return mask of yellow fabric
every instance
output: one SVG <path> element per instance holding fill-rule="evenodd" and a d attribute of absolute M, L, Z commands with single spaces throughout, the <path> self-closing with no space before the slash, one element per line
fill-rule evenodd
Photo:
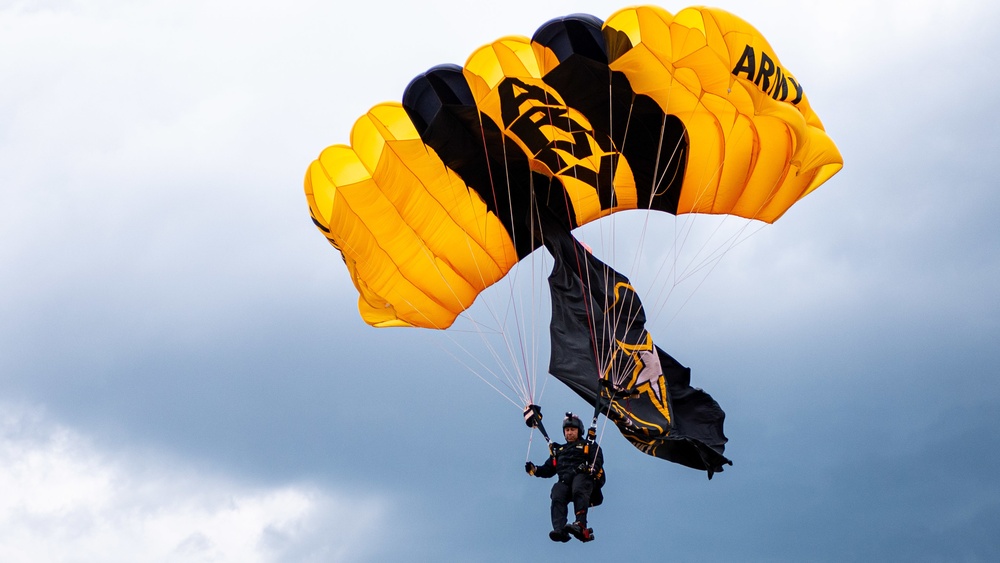
<path fill-rule="evenodd" d="M 785 69 L 764 37 L 750 24 L 720 9 L 686 8 L 674 16 L 657 7 L 637 7 L 620 10 L 605 21 L 605 36 L 614 31 L 627 35 L 633 46 L 630 50 L 615 42 L 610 67 L 627 75 L 635 92 L 652 97 L 666 113 L 677 116 L 684 124 L 689 136 L 689 157 L 677 213 L 731 214 L 770 223 L 842 168 L 842 157 L 804 96 L 794 106 L 795 91 L 788 92 L 786 101 L 779 101 L 773 89 L 781 75 L 790 91 L 795 77 Z M 749 48 L 754 54 L 753 72 L 734 73 Z M 760 73 L 765 54 L 776 72 L 769 79 Z M 766 85 L 773 87 L 770 95 L 762 89 Z"/>
<path fill-rule="evenodd" d="M 401 105 L 388 103 L 377 106 L 356 122 L 351 134 L 351 146 L 336 145 L 328 148 L 310 166 L 305 179 L 305 189 L 312 216 L 332 244 L 340 250 L 359 294 L 359 309 L 364 320 L 375 326 L 417 326 L 446 329 L 458 314 L 470 306 L 479 292 L 501 278 L 517 260 L 508 233 L 473 192 L 422 142 Z"/>

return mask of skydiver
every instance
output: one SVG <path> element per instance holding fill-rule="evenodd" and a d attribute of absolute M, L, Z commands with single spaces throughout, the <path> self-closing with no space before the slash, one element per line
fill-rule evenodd
<path fill-rule="evenodd" d="M 550 443 L 550 457 L 539 467 L 529 461 L 525 464 L 526 473 L 537 477 L 546 478 L 558 475 L 558 481 L 553 486 L 551 492 L 551 517 L 553 529 L 549 534 L 550 540 L 567 543 L 571 535 L 584 542 L 594 540 L 593 530 L 587 527 L 587 514 L 589 506 L 595 506 L 603 500 L 600 490 L 604 483 L 603 455 L 598 444 L 584 438 L 584 425 L 578 417 L 571 413 L 567 413 L 562 425 L 566 444 Z M 571 524 L 567 524 L 568 503 L 573 502 L 576 520 Z M 529 412 L 533 405 L 526 412 L 526 421 L 530 419 Z M 540 414 L 535 422 L 540 421 Z"/>

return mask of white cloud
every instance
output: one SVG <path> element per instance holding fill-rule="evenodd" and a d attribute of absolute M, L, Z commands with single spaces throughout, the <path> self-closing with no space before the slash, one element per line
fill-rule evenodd
<path fill-rule="evenodd" d="M 207 473 L 189 465 L 174 463 L 157 454 L 111 453 L 99 450 L 86 436 L 23 409 L 7 407 L 0 423 L 0 558 L 4 562 L 67 561 L 135 562 L 140 561 L 326 561 L 359 560 L 371 549 L 370 534 L 384 527 L 385 505 L 379 498 L 329 492 L 315 486 L 296 484 L 268 487 L 241 484 L 223 475 Z"/>

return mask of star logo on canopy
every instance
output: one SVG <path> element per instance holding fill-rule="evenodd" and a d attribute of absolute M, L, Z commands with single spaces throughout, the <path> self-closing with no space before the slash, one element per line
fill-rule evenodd
<path fill-rule="evenodd" d="M 638 352 L 639 359 L 642 363 L 643 367 L 639 373 L 636 380 L 635 385 L 637 387 L 643 383 L 649 383 L 650 387 L 660 402 L 664 399 L 660 396 L 660 387 L 657 383 L 659 379 L 663 374 L 658 355 L 655 351 L 644 350 Z"/>

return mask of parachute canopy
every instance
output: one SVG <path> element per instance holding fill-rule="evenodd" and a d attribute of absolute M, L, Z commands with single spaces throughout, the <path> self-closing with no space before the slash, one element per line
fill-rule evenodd
<path fill-rule="evenodd" d="M 689 8 L 674 15 L 654 6 L 622 9 L 603 22 L 591 15 L 574 15 L 547 22 L 531 37 L 505 37 L 476 50 L 462 67 L 443 64 L 413 79 L 399 103 L 379 103 L 355 123 L 349 145 L 334 145 L 324 150 L 306 173 L 305 189 L 313 221 L 342 255 L 358 290 L 360 315 L 371 325 L 446 328 L 489 286 L 542 243 L 535 218 L 541 207 L 569 230 L 620 210 L 647 209 L 673 213 L 729 214 L 770 223 L 842 168 L 842 158 L 810 106 L 802 85 L 752 25 L 719 9 Z"/>

